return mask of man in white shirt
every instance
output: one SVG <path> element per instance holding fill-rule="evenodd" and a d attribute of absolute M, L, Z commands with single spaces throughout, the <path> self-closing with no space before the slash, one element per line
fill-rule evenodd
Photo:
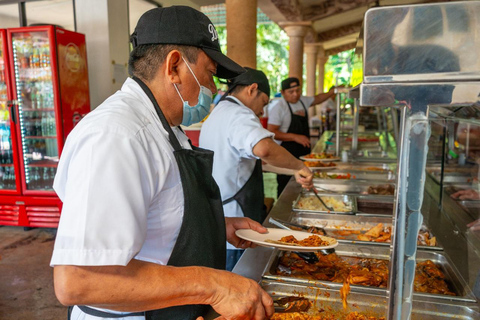
<path fill-rule="evenodd" d="M 213 156 L 211 151 L 191 147 L 185 134 L 177 127 L 181 124 L 187 125 L 201 121 L 209 110 L 212 94 L 216 90 L 213 75 L 229 79 L 246 71 L 221 53 L 215 28 L 205 15 L 191 7 L 176 6 L 153 9 L 142 15 L 131 38 L 133 49 L 130 55 L 129 68 L 132 78 L 126 80 L 121 89 L 79 122 L 66 140 L 53 187 L 64 204 L 51 263 L 54 268 L 54 283 L 56 296 L 62 304 L 71 306 L 68 316 L 76 320 L 91 320 L 117 318 L 132 320 L 182 319 L 197 319 L 206 315 L 211 307 L 226 319 L 267 319 L 274 313 L 273 300 L 255 281 L 224 271 L 225 263 L 226 241 L 244 249 L 252 244 L 235 236 L 235 230 L 248 228 L 261 232 L 267 231 L 259 223 L 247 218 L 224 218 L 219 189 L 211 175 Z"/>
<path fill-rule="evenodd" d="M 219 186 L 223 202 L 223 206 L 226 217 L 248 217 L 260 223 L 265 219 L 262 166 L 262 161 L 275 166 L 294 170 L 297 182 L 309 189 L 312 185 L 312 172 L 299 160 L 294 157 L 286 150 L 273 141 L 273 133 L 263 128 L 259 118 L 262 114 L 264 106 L 269 102 L 270 89 L 268 79 L 262 71 L 244 67 L 248 71 L 229 81 L 229 89 L 222 99 L 209 116 L 202 126 L 200 137 L 200 147 L 214 151 L 213 177 Z M 227 243 L 227 271 L 232 269 L 244 251 Z"/>
<path fill-rule="evenodd" d="M 301 96 L 301 87 L 299 79 L 294 77 L 290 77 L 282 81 L 281 88 L 282 98 L 275 99 L 269 107 L 268 120 L 268 124 L 267 129 L 275 134 L 275 141 L 289 151 L 293 156 L 298 157 L 310 153 L 310 140 L 308 116 L 308 108 L 327 100 L 335 95 L 333 88 L 328 92 L 319 94 L 313 97 Z M 277 179 L 278 187 L 277 192 L 279 196 L 291 177 L 287 175 L 277 175 Z"/>

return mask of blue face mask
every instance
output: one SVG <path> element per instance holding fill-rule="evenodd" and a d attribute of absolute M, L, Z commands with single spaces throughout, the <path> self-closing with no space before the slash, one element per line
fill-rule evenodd
<path fill-rule="evenodd" d="M 200 88 L 198 99 L 198 103 L 194 106 L 190 106 L 188 102 L 184 100 L 177 87 L 175 83 L 174 86 L 183 103 L 183 114 L 182 125 L 187 126 L 197 123 L 201 121 L 208 115 L 212 101 L 212 92 L 207 88 L 201 85 L 200 84 L 191 68 L 184 58 L 182 57 L 188 68 L 192 74 Z"/>

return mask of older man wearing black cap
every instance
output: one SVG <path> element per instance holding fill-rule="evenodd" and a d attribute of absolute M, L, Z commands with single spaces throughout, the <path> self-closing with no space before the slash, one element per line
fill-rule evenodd
<path fill-rule="evenodd" d="M 306 188 L 310 188 L 312 183 L 312 172 L 299 160 L 294 157 L 286 150 L 273 141 L 273 133 L 263 128 L 259 119 L 263 112 L 263 107 L 269 103 L 270 89 L 268 79 L 262 71 L 244 67 L 248 71 L 229 81 L 229 89 L 204 123 L 200 135 L 200 147 L 214 151 L 213 177 L 219 186 L 223 202 L 223 206 L 226 217 L 248 217 L 262 224 L 265 218 L 262 161 L 274 166 L 294 170 L 297 182 Z M 241 255 L 244 251 L 227 243 L 227 270 L 232 270 Z"/>
<path fill-rule="evenodd" d="M 221 53 L 215 28 L 205 15 L 189 7 L 176 6 L 149 10 L 140 19 L 131 40 L 134 48 L 130 55 L 129 68 L 132 78 L 127 79 L 121 89 L 83 119 L 70 134 L 64 148 L 53 187 L 64 203 L 51 263 L 54 268 L 55 292 L 61 304 L 75 306 L 69 309 L 71 319 L 121 318 L 126 319 L 199 319 L 209 311 L 210 306 L 226 319 L 266 319 L 274 312 L 272 299 L 253 281 L 225 271 L 225 242 L 244 248 L 251 245 L 235 236 L 235 230 L 249 228 L 262 232 L 267 230 L 249 218 L 224 218 L 220 192 L 211 174 L 213 157 L 212 151 L 192 148 L 178 125 L 200 122 L 208 112 L 215 87 L 213 75 L 229 78 L 246 71 Z"/>
<path fill-rule="evenodd" d="M 282 81 L 281 86 L 281 91 L 283 98 L 277 99 L 273 101 L 269 108 L 267 129 L 275 134 L 275 141 L 289 151 L 293 156 L 297 157 L 310 153 L 310 140 L 308 116 L 308 107 L 321 103 L 334 96 L 334 92 L 333 87 L 329 92 L 319 94 L 313 97 L 301 96 L 301 85 L 299 79 L 294 77 L 290 77 Z M 277 190 L 279 196 L 292 176 L 287 175 L 277 175 L 278 190 Z"/>

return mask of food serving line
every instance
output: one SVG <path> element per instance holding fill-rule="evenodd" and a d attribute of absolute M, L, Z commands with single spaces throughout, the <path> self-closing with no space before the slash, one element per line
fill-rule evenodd
<path fill-rule="evenodd" d="M 306 296 L 314 305 L 310 313 L 330 319 L 365 319 L 353 311 L 379 319 L 480 319 L 480 304 L 473 291 L 479 279 L 480 254 L 478 237 L 461 225 L 466 225 L 466 204 L 442 196 L 445 182 L 456 177 L 444 173 L 449 166 L 442 150 L 440 161 L 427 164 L 431 117 L 444 107 L 456 110 L 477 104 L 480 90 L 480 67 L 474 64 L 451 67 L 447 61 L 458 58 L 461 62 L 467 53 L 462 48 L 462 40 L 479 47 L 480 2 L 456 2 L 436 4 L 377 8 L 367 11 L 362 38 L 357 45 L 363 54 L 364 66 L 364 82 L 352 91 L 355 101 L 354 132 L 326 132 L 313 149 L 314 153 L 328 152 L 340 157 L 347 152 L 350 162 L 335 162 L 335 166 L 311 165 L 315 173 L 314 184 L 322 200 L 334 210 L 327 210 L 314 195 L 301 189 L 292 178 L 263 223 L 268 228 L 279 227 L 278 220 L 322 229 L 339 243 L 334 253 L 318 251 L 315 258 L 276 248 L 262 247 L 247 249 L 233 271 L 257 281 L 274 299 L 287 296 Z M 383 146 L 390 132 L 358 132 L 358 107 L 388 108 L 392 121 L 399 115 L 398 124 L 393 126 L 395 146 L 399 154 Z M 445 33 L 436 33 L 429 26 L 439 24 L 431 15 L 417 14 L 429 10 L 451 14 L 463 12 L 472 19 L 449 19 L 449 23 L 464 23 L 456 31 L 462 30 L 464 36 L 447 37 Z M 434 39 L 435 46 L 425 45 L 423 39 Z M 445 134 L 438 139 L 446 143 Z M 437 65 L 431 61 L 443 61 Z M 403 55 L 394 56 L 403 50 Z"/>

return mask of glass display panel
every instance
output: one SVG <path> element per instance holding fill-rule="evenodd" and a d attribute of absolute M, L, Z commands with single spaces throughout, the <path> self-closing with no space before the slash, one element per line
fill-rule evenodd
<path fill-rule="evenodd" d="M 3 52 L 4 42 L 3 44 L 4 39 L 0 36 L 0 178 L 0 189 L 5 190 L 5 189 L 12 190 L 16 190 L 16 180 L 14 167 L 11 135 L 10 114 L 8 107 L 7 87 L 6 70 L 5 52 Z"/>
<path fill-rule="evenodd" d="M 56 128 L 56 116 L 54 106 L 54 95 L 52 77 L 50 44 L 47 32 L 16 33 L 12 34 L 14 66 L 19 115 L 19 121 L 21 132 L 21 143 L 23 154 L 23 164 L 25 168 L 25 181 L 28 190 L 51 190 L 58 160 L 58 152 Z"/>

